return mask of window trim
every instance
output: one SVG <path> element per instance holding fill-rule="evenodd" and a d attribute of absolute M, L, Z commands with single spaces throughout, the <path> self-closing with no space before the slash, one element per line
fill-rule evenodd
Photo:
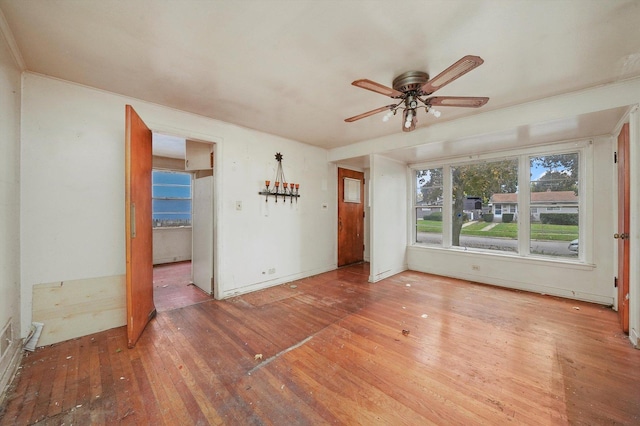
<path fill-rule="evenodd" d="M 416 171 L 441 167 L 443 171 L 443 219 L 442 246 L 430 245 L 415 242 L 417 230 L 414 213 L 410 222 L 411 236 L 409 247 L 442 250 L 471 252 L 498 256 L 507 256 L 547 261 L 555 263 L 582 264 L 591 264 L 593 251 L 591 236 L 586 231 L 592 229 L 593 219 L 593 208 L 593 139 L 581 140 L 542 145 L 520 149 L 469 156 L 451 157 L 433 161 L 412 164 L 408 166 L 409 186 L 413 194 L 417 193 Z M 452 232 L 451 228 L 452 200 L 451 188 L 452 184 L 451 167 L 487 161 L 493 161 L 518 158 L 518 177 L 519 187 L 517 199 L 519 212 L 530 212 L 530 158 L 539 155 L 554 155 L 578 152 L 580 160 L 579 166 L 580 176 L 578 183 L 580 190 L 578 195 L 579 203 L 579 224 L 578 234 L 581 242 L 577 259 L 540 255 L 530 253 L 530 214 L 519 215 L 518 226 L 518 253 L 512 253 L 452 246 Z M 415 211 L 416 205 L 414 196 L 409 202 L 409 211 Z M 528 183 L 523 186 L 521 182 Z"/>

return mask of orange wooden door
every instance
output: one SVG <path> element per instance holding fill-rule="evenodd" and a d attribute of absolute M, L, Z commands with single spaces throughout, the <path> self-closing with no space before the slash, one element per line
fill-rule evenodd
<path fill-rule="evenodd" d="M 618 245 L 618 314 L 623 331 L 628 333 L 629 329 L 629 264 L 630 260 L 629 251 L 629 240 L 628 235 L 630 227 L 630 186 L 629 163 L 629 123 L 623 125 L 623 127 L 618 137 L 618 228 L 617 232 Z"/>
<path fill-rule="evenodd" d="M 153 299 L 152 229 L 151 221 L 152 215 L 151 190 L 152 148 L 152 135 L 150 130 L 140 118 L 131 106 L 127 104 L 126 109 L 125 150 L 125 190 L 126 272 L 127 325 L 128 345 L 130 349 L 134 346 L 149 321 L 154 317 L 156 312 Z"/>
<path fill-rule="evenodd" d="M 364 173 L 346 169 L 338 168 L 338 267 L 364 261 Z"/>

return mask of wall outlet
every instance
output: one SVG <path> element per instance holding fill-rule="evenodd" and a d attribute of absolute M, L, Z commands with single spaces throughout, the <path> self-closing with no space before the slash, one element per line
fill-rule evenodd
<path fill-rule="evenodd" d="M 269 274 L 275 274 L 276 270 L 275 268 L 270 268 L 268 271 Z"/>
<path fill-rule="evenodd" d="M 478 271 L 480 270 L 480 266 L 478 265 L 471 265 L 471 269 L 474 271 Z"/>

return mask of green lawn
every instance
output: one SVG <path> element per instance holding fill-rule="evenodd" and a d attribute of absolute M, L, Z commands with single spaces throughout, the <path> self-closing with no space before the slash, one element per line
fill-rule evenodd
<path fill-rule="evenodd" d="M 546 240 L 569 241 L 578 238 L 578 226 L 572 225 L 552 225 L 537 223 L 531 224 L 531 239 L 538 240 Z M 461 235 L 471 235 L 493 237 L 517 238 L 517 223 L 495 223 L 491 229 L 484 231 L 482 230 L 493 223 L 476 222 L 462 228 Z M 442 233 L 442 221 L 417 220 L 417 229 L 419 232 Z"/>

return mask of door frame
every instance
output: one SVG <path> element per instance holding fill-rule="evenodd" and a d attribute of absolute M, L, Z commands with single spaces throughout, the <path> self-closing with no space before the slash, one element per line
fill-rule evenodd
<path fill-rule="evenodd" d="M 223 150 L 223 139 L 215 135 L 204 133 L 188 131 L 181 127 L 175 127 L 162 122 L 148 120 L 146 123 L 153 133 L 155 133 L 173 136 L 200 143 L 211 144 L 213 148 L 213 156 L 214 160 L 212 193 L 213 211 L 212 225 L 213 229 L 213 286 L 211 296 L 215 299 L 221 299 L 222 290 L 219 285 L 221 274 L 220 267 L 223 266 L 220 258 L 221 254 L 221 240 L 216 230 L 222 229 L 221 224 L 222 219 L 221 214 L 221 204 L 218 200 L 222 193 L 223 187 L 221 184 L 223 165 L 220 160 Z"/>

